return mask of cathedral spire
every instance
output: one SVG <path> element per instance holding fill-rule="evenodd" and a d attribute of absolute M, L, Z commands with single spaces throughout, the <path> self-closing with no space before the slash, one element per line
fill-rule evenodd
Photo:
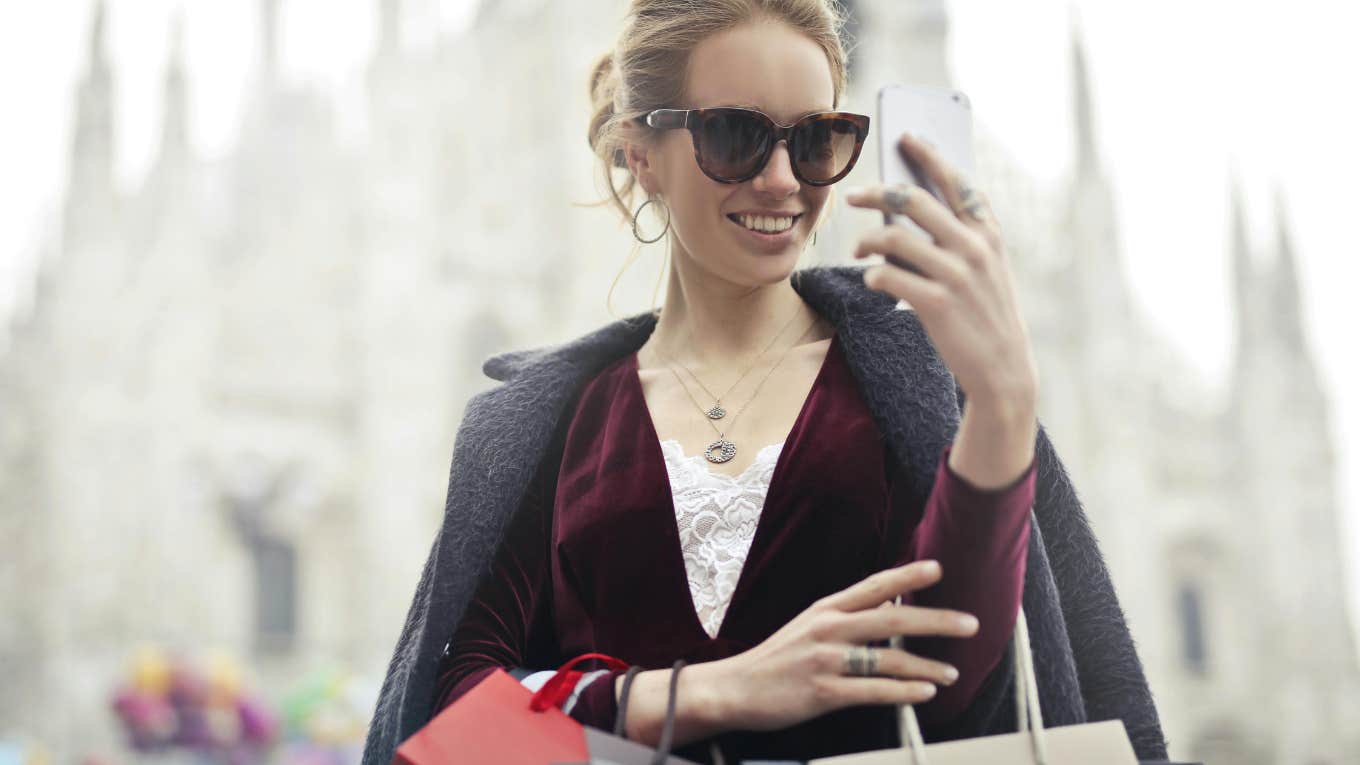
<path fill-rule="evenodd" d="M 184 53 L 184 21 L 182 5 L 176 11 L 172 22 L 170 52 L 167 63 L 164 88 L 163 120 L 160 153 L 160 164 L 178 164 L 188 153 L 187 104 L 183 57 Z"/>
<path fill-rule="evenodd" d="M 1229 220 L 1234 312 L 1235 318 L 1235 354 L 1239 360 L 1243 358 L 1247 347 L 1259 340 L 1258 319 L 1261 307 L 1256 297 L 1256 276 L 1247 229 L 1246 216 L 1240 177 L 1235 167 L 1230 173 L 1229 187 L 1230 201 Z"/>
<path fill-rule="evenodd" d="M 1077 148 L 1077 174 L 1093 173 L 1098 171 L 1099 165 L 1096 149 L 1094 119 L 1088 67 L 1081 30 L 1080 19 L 1076 7 L 1071 7 L 1070 15 L 1073 91 L 1073 107 Z"/>
<path fill-rule="evenodd" d="M 63 228 L 67 242 L 77 243 L 88 237 L 98 237 L 102 221 L 106 223 L 113 211 L 113 156 L 114 144 L 112 106 L 112 74 L 107 55 L 106 32 L 106 8 L 103 0 L 95 0 L 88 44 L 89 61 L 87 70 L 77 90 Z"/>
<path fill-rule="evenodd" d="M 854 16 L 851 26 L 856 34 L 851 59 L 860 59 L 862 78 L 869 82 L 889 82 L 905 80 L 910 82 L 941 87 L 952 87 L 953 83 L 948 64 L 948 45 L 949 19 L 944 0 L 856 0 L 845 5 L 846 11 Z"/>
<path fill-rule="evenodd" d="M 104 0 L 96 0 L 88 45 L 88 50 L 90 69 L 92 73 L 98 68 L 107 68 L 107 55 L 105 39 L 106 9 Z"/>
<path fill-rule="evenodd" d="M 268 85 L 272 85 L 277 82 L 278 72 L 278 32 L 279 0 L 261 0 L 260 7 L 260 20 L 261 69 L 264 82 Z"/>
<path fill-rule="evenodd" d="M 380 56 L 389 56 L 394 54 L 401 48 L 401 0 L 381 0 L 380 11 L 380 27 L 378 45 L 378 51 Z"/>
<path fill-rule="evenodd" d="M 949 18 L 944 0 L 921 0 L 908 4 L 912 9 L 912 42 L 910 47 L 921 47 L 920 53 L 914 65 L 922 80 L 929 83 L 952 87 L 954 83 L 948 61 Z"/>
<path fill-rule="evenodd" d="M 1271 277 L 1268 286 L 1271 296 L 1270 305 L 1278 338 L 1287 349 L 1303 350 L 1303 335 L 1300 294 L 1295 253 L 1283 191 L 1277 181 L 1273 187 L 1274 221 L 1276 229 L 1275 256 L 1273 260 Z"/>
<path fill-rule="evenodd" d="M 1088 323 L 1086 337 L 1093 347 L 1102 344 L 1112 348 L 1110 338 L 1118 337 L 1117 343 L 1134 343 L 1134 304 L 1119 243 L 1119 226 L 1114 193 L 1108 178 L 1099 171 L 1095 148 L 1096 142 L 1086 59 L 1074 8 L 1071 21 L 1072 63 L 1071 84 L 1075 125 L 1076 158 L 1068 190 L 1062 232 L 1080 294 L 1081 315 Z"/>

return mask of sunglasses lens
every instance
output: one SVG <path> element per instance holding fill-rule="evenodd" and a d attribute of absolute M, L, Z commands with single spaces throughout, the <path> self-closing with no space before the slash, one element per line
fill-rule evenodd
<path fill-rule="evenodd" d="M 861 141 L 860 129 L 857 124 L 847 119 L 838 117 L 827 117 L 808 121 L 798 127 L 791 142 L 797 148 L 792 159 L 799 173 L 811 183 L 826 183 L 848 171 Z"/>
<path fill-rule="evenodd" d="M 756 115 L 737 111 L 726 112 L 716 111 L 705 116 L 695 133 L 694 138 L 701 165 L 708 174 L 726 180 L 743 179 L 752 173 L 760 159 L 769 147 L 772 137 L 767 124 Z"/>

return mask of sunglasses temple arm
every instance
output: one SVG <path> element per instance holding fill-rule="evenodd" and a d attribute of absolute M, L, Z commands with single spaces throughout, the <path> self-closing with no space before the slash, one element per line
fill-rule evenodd
<path fill-rule="evenodd" d="M 659 109 L 648 113 L 645 119 L 647 126 L 659 129 L 673 129 L 687 127 L 690 110 Z"/>

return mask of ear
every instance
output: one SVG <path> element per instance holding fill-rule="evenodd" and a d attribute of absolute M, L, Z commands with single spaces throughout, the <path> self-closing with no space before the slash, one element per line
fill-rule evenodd
<path fill-rule="evenodd" d="M 632 120 L 627 120 L 624 129 L 625 141 L 624 148 L 625 158 L 630 171 L 644 191 L 649 195 L 657 194 L 661 188 L 658 170 L 659 148 L 653 143 L 642 139 L 642 128 Z"/>

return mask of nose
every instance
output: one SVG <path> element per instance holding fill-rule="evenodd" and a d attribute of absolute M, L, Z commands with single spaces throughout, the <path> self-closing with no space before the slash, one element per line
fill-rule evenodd
<path fill-rule="evenodd" d="M 753 180 L 755 190 L 775 196 L 783 197 L 796 192 L 801 184 L 792 172 L 791 158 L 785 140 L 780 140 L 775 146 L 765 166 Z"/>

